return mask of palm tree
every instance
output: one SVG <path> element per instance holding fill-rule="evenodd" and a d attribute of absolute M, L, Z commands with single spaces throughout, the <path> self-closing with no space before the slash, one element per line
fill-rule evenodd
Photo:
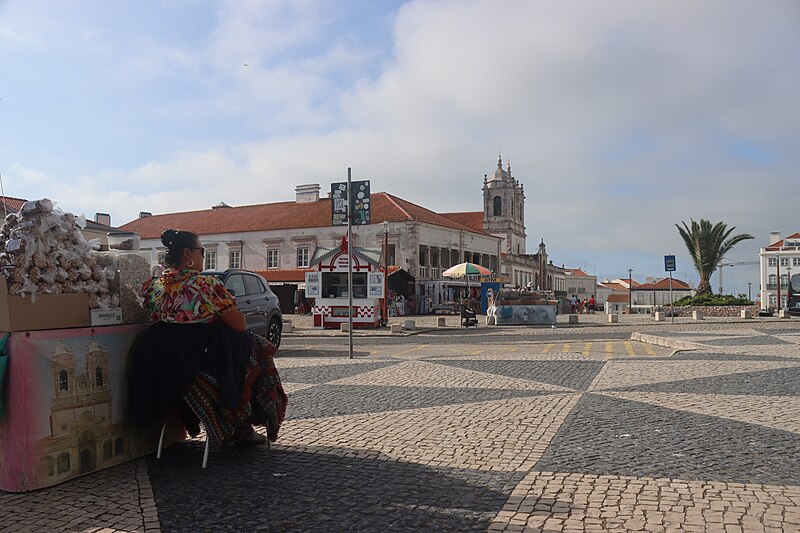
<path fill-rule="evenodd" d="M 713 225 L 707 220 L 701 219 L 699 223 L 691 219 L 691 228 L 682 221 L 683 227 L 676 224 L 678 230 L 685 243 L 699 276 L 700 280 L 697 290 L 697 294 L 708 294 L 712 293 L 710 278 L 713 273 L 733 246 L 742 241 L 755 238 L 749 234 L 739 234 L 731 237 L 730 234 L 734 231 L 735 227 L 728 229 L 726 223 L 720 222 Z"/>

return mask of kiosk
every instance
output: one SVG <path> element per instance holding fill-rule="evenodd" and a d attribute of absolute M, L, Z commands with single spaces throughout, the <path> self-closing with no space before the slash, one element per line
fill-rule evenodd
<path fill-rule="evenodd" d="M 380 326 L 381 312 L 381 301 L 384 297 L 384 274 L 380 269 L 380 251 L 354 247 L 350 250 L 344 237 L 339 247 L 331 249 L 317 248 L 309 265 L 317 270 L 305 273 L 306 285 L 306 298 L 314 298 L 315 303 L 312 308 L 313 326 L 317 328 L 340 328 L 342 323 L 349 323 L 348 312 L 349 299 L 348 290 L 348 252 L 352 258 L 353 283 L 352 308 L 353 328 L 375 328 Z"/>

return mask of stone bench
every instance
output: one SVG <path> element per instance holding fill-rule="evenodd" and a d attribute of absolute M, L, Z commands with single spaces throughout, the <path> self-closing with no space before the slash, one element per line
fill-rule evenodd
<path fill-rule="evenodd" d="M 609 314 L 608 317 L 608 323 L 618 323 L 619 321 L 619 315 L 617 314 Z"/>

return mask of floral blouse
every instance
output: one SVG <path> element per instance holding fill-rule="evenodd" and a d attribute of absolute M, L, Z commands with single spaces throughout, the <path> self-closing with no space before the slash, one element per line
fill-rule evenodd
<path fill-rule="evenodd" d="M 202 274 L 193 270 L 166 270 L 161 277 L 149 279 L 143 286 L 143 293 L 145 300 L 145 306 L 150 315 L 151 320 L 174 323 L 209 323 L 236 305 L 236 299 L 216 277 Z"/>

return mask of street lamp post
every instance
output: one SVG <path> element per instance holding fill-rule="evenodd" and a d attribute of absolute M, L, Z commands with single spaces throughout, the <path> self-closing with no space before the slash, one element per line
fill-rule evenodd
<path fill-rule="evenodd" d="M 383 316 L 383 322 L 385 327 L 388 323 L 388 220 L 383 220 L 384 238 L 383 246 L 384 250 L 384 285 Z"/>
<path fill-rule="evenodd" d="M 748 300 L 752 301 L 751 294 L 751 282 L 748 282 Z"/>
<path fill-rule="evenodd" d="M 780 266 L 780 255 L 778 252 L 776 255 L 776 259 L 777 287 L 776 285 L 777 291 L 777 310 L 780 314 L 781 308 L 781 289 Z"/>
<path fill-rule="evenodd" d="M 629 276 L 629 303 L 628 314 L 632 314 L 632 291 L 633 287 L 632 282 L 632 269 L 628 268 Z"/>

